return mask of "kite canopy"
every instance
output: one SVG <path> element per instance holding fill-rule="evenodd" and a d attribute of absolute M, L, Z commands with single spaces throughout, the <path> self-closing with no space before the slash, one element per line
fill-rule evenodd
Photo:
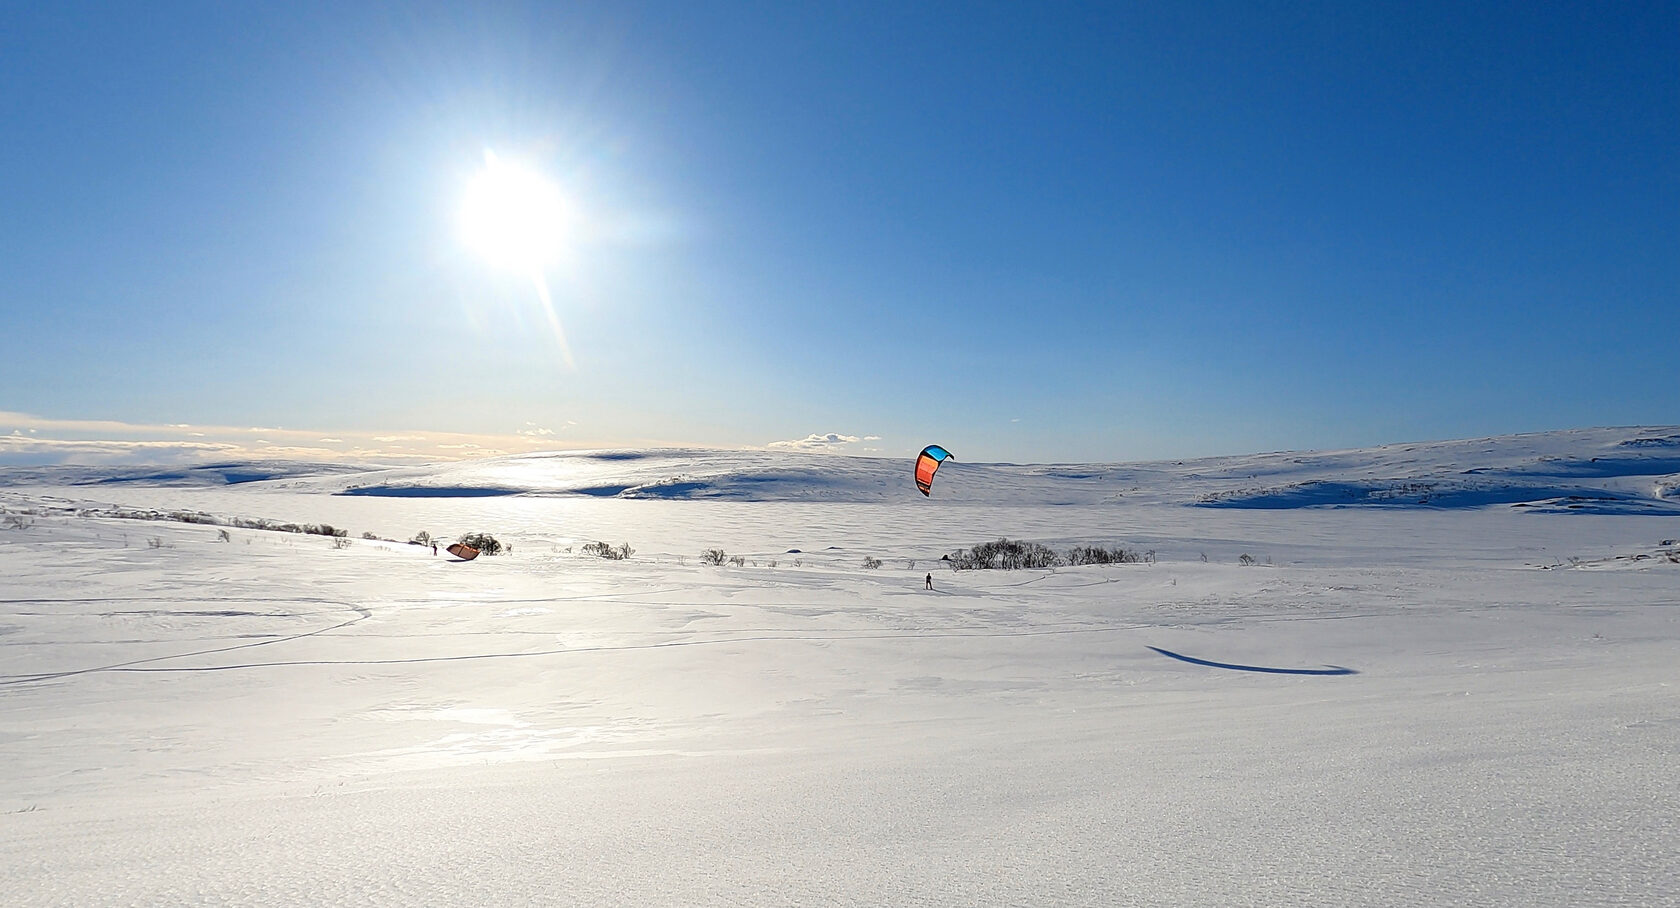
<path fill-rule="evenodd" d="M 930 496 L 931 485 L 935 473 L 941 463 L 947 459 L 954 459 L 951 454 L 941 447 L 936 445 L 930 445 L 922 450 L 916 461 L 915 468 L 915 483 L 924 496 Z"/>
<path fill-rule="evenodd" d="M 477 557 L 480 553 L 478 549 L 463 543 L 456 543 L 447 547 L 447 551 L 451 554 L 464 560 L 471 560 Z"/>

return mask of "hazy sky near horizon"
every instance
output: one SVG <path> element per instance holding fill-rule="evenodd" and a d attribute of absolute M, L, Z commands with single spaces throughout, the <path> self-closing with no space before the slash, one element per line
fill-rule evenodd
<path fill-rule="evenodd" d="M 0 23 L 0 425 L 45 458 L 74 458 L 72 440 L 192 441 L 203 425 L 311 442 L 443 437 L 460 453 L 540 446 L 787 443 L 899 457 L 936 441 L 970 461 L 1106 461 L 1364 445 L 1588 426 L 1680 423 L 1680 4 L 1012 3 L 68 3 L 7 5 Z M 537 274 L 493 260 L 462 237 L 461 210 L 489 152 L 555 186 L 569 212 L 563 244 Z"/>

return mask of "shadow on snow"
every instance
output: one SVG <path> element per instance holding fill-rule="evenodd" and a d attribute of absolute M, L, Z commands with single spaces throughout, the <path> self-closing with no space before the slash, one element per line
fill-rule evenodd
<path fill-rule="evenodd" d="M 1357 670 L 1336 666 L 1329 666 L 1319 669 L 1300 669 L 1231 664 L 1209 661 L 1187 656 L 1149 645 L 1149 649 L 1168 657 L 1192 664 L 1231 670 L 1265 673 L 1305 675 L 1347 675 L 1358 674 Z"/>

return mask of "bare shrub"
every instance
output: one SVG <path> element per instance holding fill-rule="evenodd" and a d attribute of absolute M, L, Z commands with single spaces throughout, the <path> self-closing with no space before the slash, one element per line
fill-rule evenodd
<path fill-rule="evenodd" d="M 231 542 L 231 535 L 227 529 L 220 529 L 218 532 L 218 542 L 229 543 Z"/>
<path fill-rule="evenodd" d="M 435 540 L 429 532 L 422 530 L 415 534 L 409 541 L 410 544 L 425 546 L 433 544 Z"/>
<path fill-rule="evenodd" d="M 865 556 L 862 563 L 862 568 L 872 570 L 879 569 L 884 562 L 871 556 Z"/>
<path fill-rule="evenodd" d="M 378 540 L 378 536 L 371 532 L 365 531 L 361 534 L 361 538 L 365 540 Z"/>
<path fill-rule="evenodd" d="M 345 549 L 350 547 L 352 541 L 345 535 L 334 535 L 330 537 L 331 543 L 334 549 Z"/>
<path fill-rule="evenodd" d="M 745 560 L 744 556 L 729 556 L 729 562 L 732 566 L 741 567 L 745 565 Z"/>
<path fill-rule="evenodd" d="M 582 552 L 610 560 L 626 560 L 634 551 L 627 542 L 616 547 L 600 541 L 594 543 L 586 544 L 582 547 Z"/>
<path fill-rule="evenodd" d="M 1246 553 L 1239 556 L 1239 564 L 1243 566 L 1251 566 L 1257 563 L 1254 557 Z"/>
<path fill-rule="evenodd" d="M 701 563 L 706 565 L 717 566 L 724 564 L 728 557 L 722 549 L 709 549 L 703 551 L 700 556 Z"/>

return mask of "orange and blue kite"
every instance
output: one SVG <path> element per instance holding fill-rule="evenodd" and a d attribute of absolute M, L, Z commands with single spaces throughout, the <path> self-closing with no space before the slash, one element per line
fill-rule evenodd
<path fill-rule="evenodd" d="M 935 473 L 942 462 L 948 459 L 955 460 L 950 453 L 940 446 L 930 445 L 922 450 L 916 461 L 915 468 L 915 483 L 924 496 L 930 496 L 931 485 Z"/>

